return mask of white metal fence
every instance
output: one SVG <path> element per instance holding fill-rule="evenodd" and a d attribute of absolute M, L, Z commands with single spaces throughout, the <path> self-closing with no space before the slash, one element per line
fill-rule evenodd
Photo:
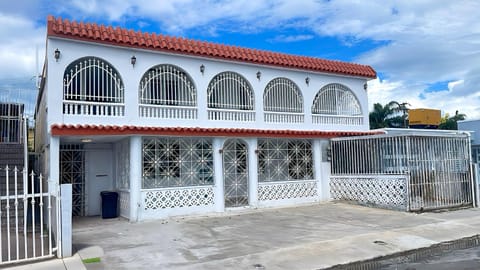
<path fill-rule="evenodd" d="M 32 172 L 29 176 L 26 170 L 21 171 L 16 168 L 11 168 L 7 167 L 1 169 L 0 178 L 1 189 L 0 198 L 0 267 L 4 264 L 27 261 L 46 258 L 54 256 L 58 249 L 55 239 L 59 235 L 56 217 L 60 216 L 60 211 L 58 195 L 58 187 L 54 191 L 50 191 L 44 185 L 47 183 L 41 174 L 37 176 Z"/>
<path fill-rule="evenodd" d="M 389 193 L 392 188 L 396 190 L 401 187 L 390 187 L 385 181 L 387 175 L 406 178 L 407 184 L 400 189 L 406 198 L 403 208 L 409 211 L 416 211 L 465 206 L 471 206 L 473 202 L 472 172 L 470 150 L 470 142 L 467 134 L 427 135 L 381 135 L 352 138 L 343 138 L 333 139 L 331 146 L 332 164 L 331 191 L 334 198 L 362 202 L 367 201 L 372 202 L 385 201 L 379 205 L 398 205 L 400 199 L 394 194 L 390 197 L 383 195 Z M 369 191 L 355 193 L 347 190 L 353 187 Z M 368 183 L 361 182 L 366 176 L 370 179 Z M 366 193 L 369 197 L 365 198 Z"/>

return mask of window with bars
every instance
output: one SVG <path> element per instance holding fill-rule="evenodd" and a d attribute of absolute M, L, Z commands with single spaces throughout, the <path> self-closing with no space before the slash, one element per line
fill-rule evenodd
<path fill-rule="evenodd" d="M 254 95 L 253 90 L 247 80 L 240 75 L 234 72 L 222 72 L 214 77 L 210 82 L 207 90 L 208 100 L 208 108 L 238 110 L 254 110 Z"/>
<path fill-rule="evenodd" d="M 196 90 L 193 82 L 186 72 L 175 66 L 171 65 L 159 65 L 147 71 L 143 76 L 140 83 L 140 103 L 143 104 L 159 105 L 178 106 L 196 106 Z"/>
<path fill-rule="evenodd" d="M 213 162 L 212 145 L 211 141 L 207 139 L 191 138 L 173 138 L 156 137 L 152 138 L 143 138 L 143 175 L 142 188 L 146 189 L 172 187 L 179 187 L 213 185 Z"/>
<path fill-rule="evenodd" d="M 312 149 L 310 141 L 306 140 L 267 139 L 260 139 L 258 142 L 258 178 L 259 182 L 287 181 L 302 180 L 313 180 L 313 166 Z"/>
<path fill-rule="evenodd" d="M 299 88 L 294 82 L 286 78 L 275 78 L 268 83 L 265 89 L 263 97 L 264 109 L 266 111 L 280 112 L 297 113 L 303 113 L 303 98 Z"/>
<path fill-rule="evenodd" d="M 65 71 L 64 76 L 64 101 L 71 101 L 96 102 L 109 103 L 124 103 L 124 85 L 118 72 L 110 64 L 103 60 L 95 57 L 86 57 L 78 60 L 70 64 Z"/>
<path fill-rule="evenodd" d="M 333 83 L 322 87 L 315 97 L 312 107 L 312 114 L 331 115 L 353 116 L 357 116 L 362 115 L 360 104 L 356 97 L 351 90 L 347 87 L 341 84 Z"/>

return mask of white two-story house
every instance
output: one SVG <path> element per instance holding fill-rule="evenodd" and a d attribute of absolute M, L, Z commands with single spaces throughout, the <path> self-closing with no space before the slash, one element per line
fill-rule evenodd
<path fill-rule="evenodd" d="M 40 155 L 43 172 L 49 179 L 61 183 L 71 183 L 73 187 L 73 215 L 99 215 L 101 210 L 100 191 L 114 190 L 119 193 L 120 214 L 133 221 L 170 216 L 222 212 L 241 207 L 266 207 L 329 200 L 329 167 L 326 151 L 330 138 L 336 137 L 369 134 L 366 81 L 376 77 L 376 73 L 370 66 L 217 44 L 82 22 L 74 22 L 49 16 L 44 72 L 36 110 L 36 150 Z"/>

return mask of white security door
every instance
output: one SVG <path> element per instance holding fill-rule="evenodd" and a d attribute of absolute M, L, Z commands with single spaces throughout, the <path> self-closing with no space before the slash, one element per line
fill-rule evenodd
<path fill-rule="evenodd" d="M 230 139 L 225 142 L 223 149 L 223 161 L 224 171 L 223 175 L 224 179 L 224 190 L 225 207 L 234 207 L 247 206 L 249 203 L 248 192 L 249 194 L 248 175 L 248 155 L 246 143 L 238 139 Z"/>
<path fill-rule="evenodd" d="M 85 181 L 87 186 L 86 193 L 86 215 L 90 216 L 101 215 L 101 200 L 100 193 L 103 191 L 111 191 L 113 188 L 113 156 L 111 150 L 105 150 L 90 150 L 86 152 L 86 179 Z"/>

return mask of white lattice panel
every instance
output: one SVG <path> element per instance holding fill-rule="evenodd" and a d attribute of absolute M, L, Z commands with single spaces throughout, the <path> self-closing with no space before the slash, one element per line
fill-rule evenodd
<path fill-rule="evenodd" d="M 129 214 L 130 204 L 130 195 L 128 191 L 119 191 L 119 199 L 120 211 L 121 215 L 126 216 L 130 215 Z"/>
<path fill-rule="evenodd" d="M 406 210 L 407 208 L 407 178 L 404 176 L 384 176 L 380 175 L 376 177 L 366 177 L 352 176 L 348 177 L 344 176 L 334 176 L 330 177 L 330 192 L 333 199 L 338 200 L 342 200 L 355 201 L 359 203 L 397 209 Z"/>
<path fill-rule="evenodd" d="M 148 191 L 143 191 L 144 195 L 144 209 L 147 210 L 163 209 L 168 208 L 178 208 L 200 206 L 208 206 L 214 204 L 214 194 L 213 187 L 197 187 L 193 188 L 169 189 L 164 189 Z"/>
<path fill-rule="evenodd" d="M 266 183 L 259 184 L 258 191 L 258 196 L 260 201 L 282 200 L 287 199 L 305 198 L 317 196 L 317 185 L 316 181 L 295 181 L 297 182 L 292 182 L 270 183 L 266 184 Z"/>

